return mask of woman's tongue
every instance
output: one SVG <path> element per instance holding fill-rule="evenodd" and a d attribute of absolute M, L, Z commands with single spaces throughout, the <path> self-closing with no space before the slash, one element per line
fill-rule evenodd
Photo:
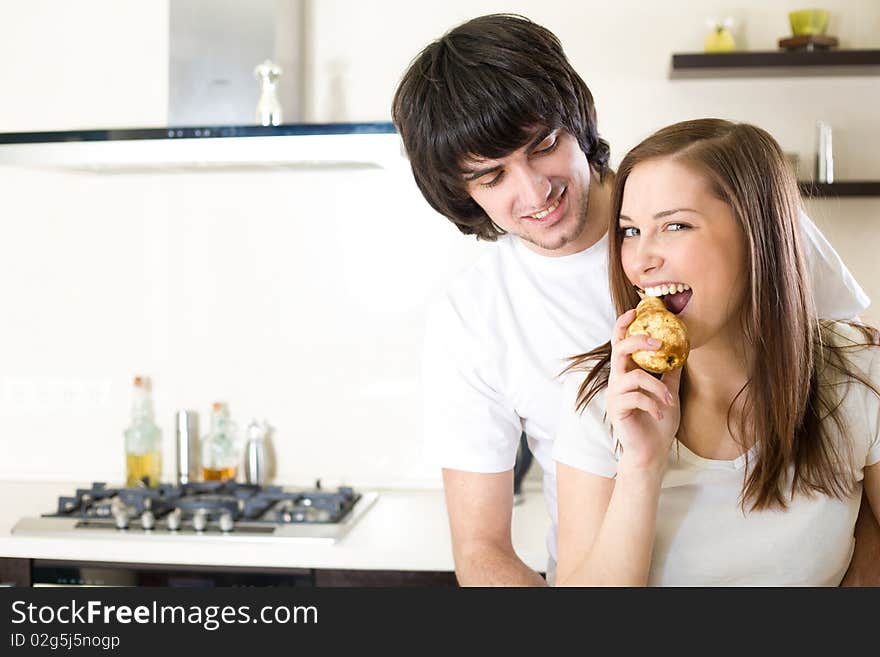
<path fill-rule="evenodd" d="M 668 294 L 662 297 L 664 304 L 669 311 L 677 315 L 686 307 L 691 298 L 692 294 L 692 290 L 685 290 L 685 291 L 673 294 Z"/>

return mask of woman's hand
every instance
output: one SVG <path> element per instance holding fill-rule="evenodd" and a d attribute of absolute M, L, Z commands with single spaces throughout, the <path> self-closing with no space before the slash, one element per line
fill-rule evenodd
<path fill-rule="evenodd" d="M 620 464 L 621 469 L 661 471 L 665 466 L 669 451 L 680 423 L 680 407 L 678 394 L 682 368 L 668 372 L 659 380 L 636 365 L 631 356 L 635 351 L 659 349 L 661 342 L 644 335 L 626 336 L 626 330 L 635 317 L 634 308 L 620 316 L 616 323 L 611 340 L 612 348 L 607 396 L 607 413 L 616 438 L 623 448 Z"/>

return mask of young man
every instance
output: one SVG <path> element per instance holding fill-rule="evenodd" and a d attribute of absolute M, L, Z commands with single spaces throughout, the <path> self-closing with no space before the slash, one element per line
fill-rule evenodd
<path fill-rule="evenodd" d="M 560 403 L 560 373 L 568 358 L 608 341 L 616 319 L 608 290 L 606 238 L 613 172 L 609 168 L 609 145 L 598 136 L 595 107 L 590 91 L 570 65 L 557 38 L 544 28 L 516 15 L 494 15 L 477 18 L 454 29 L 423 50 L 404 75 L 393 101 L 392 118 L 402 137 L 417 184 L 430 205 L 464 232 L 495 243 L 490 250 L 450 284 L 446 294 L 430 308 L 427 322 L 424 369 L 426 442 L 442 469 L 457 575 L 462 585 L 544 585 L 546 580 L 519 560 L 512 547 L 510 529 L 513 498 L 513 468 L 520 434 L 526 432 L 530 448 L 543 469 L 545 499 L 553 524 L 546 543 L 551 557 L 546 577 L 552 584 L 556 551 L 556 483 L 551 451 Z M 819 310 L 825 318 L 848 318 L 861 313 L 870 302 L 834 251 L 806 216 L 801 218 Z M 857 552 L 873 563 L 880 539 L 857 541 Z"/>

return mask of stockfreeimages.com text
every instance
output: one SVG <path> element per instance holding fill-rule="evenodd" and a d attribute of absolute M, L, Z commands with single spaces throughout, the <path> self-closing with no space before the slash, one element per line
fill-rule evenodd
<path fill-rule="evenodd" d="M 212 605 L 202 607 L 197 605 L 164 605 L 154 601 L 149 605 L 106 605 L 100 600 L 90 600 L 84 604 L 72 599 L 69 604 L 55 605 L 38 605 L 19 600 L 12 603 L 13 618 L 11 623 L 49 624 L 53 623 L 70 624 L 128 624 L 132 622 L 142 624 L 183 624 L 202 625 L 206 630 L 214 631 L 224 624 L 260 623 L 267 624 L 318 624 L 318 609 L 314 606 L 294 606 L 274 605 L 264 606 L 253 614 L 250 606 Z"/>

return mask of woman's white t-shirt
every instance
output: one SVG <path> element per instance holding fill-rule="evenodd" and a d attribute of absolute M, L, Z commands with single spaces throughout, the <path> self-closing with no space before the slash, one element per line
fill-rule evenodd
<path fill-rule="evenodd" d="M 530 448 L 542 470 L 545 500 L 551 523 L 547 536 L 547 551 L 553 560 L 556 555 L 556 482 L 552 448 L 557 429 L 562 382 L 559 376 L 571 357 L 590 350 L 609 340 L 616 318 L 608 287 L 607 236 L 585 251 L 562 257 L 548 257 L 537 254 L 516 238 L 508 234 L 489 246 L 485 254 L 453 280 L 443 294 L 432 303 L 427 312 L 423 358 L 424 442 L 427 461 L 444 468 L 483 473 L 502 472 L 513 468 L 521 432 L 527 433 Z M 862 312 L 871 303 L 833 248 L 805 214 L 801 214 L 801 228 L 811 282 L 820 315 L 832 319 L 846 319 Z"/>
<path fill-rule="evenodd" d="M 659 499 L 656 534 L 649 577 L 649 586 L 786 586 L 835 586 L 840 583 L 850 562 L 854 544 L 853 532 L 860 505 L 864 467 L 880 461 L 880 398 L 860 382 L 851 381 L 841 386 L 844 435 L 839 433 L 832 421 L 827 428 L 834 440 L 843 441 L 844 453 L 851 449 L 856 483 L 851 497 L 841 500 L 822 495 L 795 496 L 786 510 L 743 511 L 740 498 L 748 463 L 754 465 L 755 449 L 734 460 L 714 460 L 702 458 L 677 441 L 672 445 Z M 605 396 L 602 390 L 580 414 L 572 411 L 584 372 L 569 374 L 563 386 L 565 403 L 552 453 L 555 460 L 589 473 L 611 478 L 615 477 L 618 455 L 605 414 Z M 850 362 L 880 389 L 880 347 L 866 347 L 849 350 Z M 834 324 L 838 345 L 864 341 L 852 326 Z"/>

